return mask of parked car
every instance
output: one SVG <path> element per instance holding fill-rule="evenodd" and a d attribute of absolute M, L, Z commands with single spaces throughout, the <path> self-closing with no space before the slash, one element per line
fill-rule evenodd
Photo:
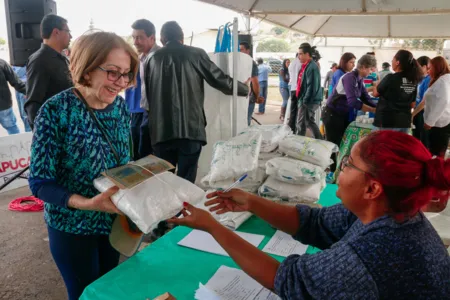
<path fill-rule="evenodd" d="M 282 69 L 282 65 L 283 61 L 279 59 L 275 58 L 268 58 L 266 62 L 266 64 L 270 66 L 272 70 L 272 73 L 270 74 L 278 74 L 281 69 Z"/>

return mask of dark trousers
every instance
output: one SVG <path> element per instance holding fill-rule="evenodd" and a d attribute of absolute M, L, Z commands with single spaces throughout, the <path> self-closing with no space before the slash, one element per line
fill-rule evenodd
<path fill-rule="evenodd" d="M 131 129 L 132 147 L 133 151 L 132 152 L 132 159 L 135 161 L 141 158 L 139 154 L 139 148 L 141 136 L 141 128 L 143 117 L 143 113 L 132 113 L 131 116 Z"/>
<path fill-rule="evenodd" d="M 424 127 L 424 112 L 423 110 L 415 116 L 413 120 L 413 124 L 414 124 L 416 128 L 412 130 L 413 134 L 413 136 L 420 140 L 428 149 L 429 147 L 429 131 L 425 130 Z"/>
<path fill-rule="evenodd" d="M 291 129 L 293 132 L 295 134 L 297 130 L 296 126 L 298 110 L 298 100 L 296 96 L 296 91 L 292 91 L 291 94 L 291 101 L 290 112 L 290 116 L 288 124 Z"/>
<path fill-rule="evenodd" d="M 165 160 L 169 162 L 177 168 L 177 175 L 195 184 L 197 174 L 198 164 L 199 157 L 202 149 L 203 143 L 198 141 L 194 141 L 188 140 L 182 139 L 184 140 L 174 140 L 154 145 L 154 152 L 156 156 Z"/>
<path fill-rule="evenodd" d="M 78 235 L 67 233 L 48 227 L 49 240 L 50 250 L 54 260 L 62 276 L 66 286 L 69 300 L 78 300 L 85 288 L 87 286 L 117 266 L 119 262 L 120 254 L 110 244 L 108 235 Z"/>
<path fill-rule="evenodd" d="M 140 129 L 140 139 L 139 148 L 138 150 L 140 158 L 142 158 L 154 153 L 154 151 L 152 147 L 150 134 L 149 123 L 148 112 L 144 111 Z"/>
<path fill-rule="evenodd" d="M 303 104 L 298 108 L 297 125 L 297 134 L 305 137 L 307 128 L 310 128 L 313 134 L 315 139 L 322 139 L 322 134 L 321 136 L 320 130 L 315 120 L 315 115 L 316 111 L 320 108 L 320 104 Z"/>
<path fill-rule="evenodd" d="M 432 127 L 430 131 L 429 132 L 429 143 L 430 141 L 429 149 L 433 156 L 434 155 L 444 158 L 446 150 L 447 150 L 450 136 L 450 124 L 445 127 L 441 128 L 437 127 Z"/>
<path fill-rule="evenodd" d="M 338 113 L 330 109 L 331 108 L 326 107 L 323 112 L 322 116 L 322 120 L 324 124 L 325 130 L 326 140 L 334 143 L 339 147 L 343 137 L 346 129 L 350 123 L 348 119 L 349 118 L 348 113 Z M 332 156 L 333 163 L 330 168 L 332 172 L 335 172 L 337 165 L 336 167 L 337 158 L 335 153 L 333 153 Z"/>

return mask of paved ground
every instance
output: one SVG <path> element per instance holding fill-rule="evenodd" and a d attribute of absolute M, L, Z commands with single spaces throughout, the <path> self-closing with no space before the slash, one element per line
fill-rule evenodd
<path fill-rule="evenodd" d="M 20 213 L 8 211 L 8 205 L 10 201 L 18 197 L 27 196 L 31 194 L 28 188 L 19 189 L 0 194 L 0 299 L 15 300 L 31 299 L 42 300 L 55 300 L 66 299 L 65 286 L 53 261 L 50 253 L 46 228 L 43 218 L 43 213 Z M 280 103 L 281 98 L 276 88 L 269 92 L 269 101 L 267 107 L 266 114 L 262 116 L 256 116 L 259 122 L 263 124 L 270 124 L 279 123 Z M 6 135 L 4 129 L 0 127 L 0 136 Z"/>

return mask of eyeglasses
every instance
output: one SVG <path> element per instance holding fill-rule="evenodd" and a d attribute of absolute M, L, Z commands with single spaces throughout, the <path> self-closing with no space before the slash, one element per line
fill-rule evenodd
<path fill-rule="evenodd" d="M 346 168 L 344 167 L 349 167 L 359 171 L 367 175 L 371 175 L 369 173 L 357 167 L 351 163 L 349 161 L 349 155 L 347 155 L 342 158 L 340 166 L 340 170 L 341 172 Z"/>
<path fill-rule="evenodd" d="M 70 34 L 71 32 L 71 30 L 67 29 L 61 29 L 59 30 L 64 31 Z"/>
<path fill-rule="evenodd" d="M 101 67 L 97 67 L 101 70 L 107 73 L 107 79 L 113 82 L 117 82 L 122 77 L 124 78 L 124 82 L 128 84 L 129 83 L 133 80 L 134 74 L 133 72 L 123 73 L 118 72 L 120 71 L 112 70 L 107 70 Z"/>

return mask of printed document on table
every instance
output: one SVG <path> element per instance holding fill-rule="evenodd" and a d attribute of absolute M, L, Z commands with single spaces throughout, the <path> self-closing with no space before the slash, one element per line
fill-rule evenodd
<path fill-rule="evenodd" d="M 255 299 L 262 300 L 278 300 L 279 298 L 264 287 L 241 270 L 224 266 L 221 266 L 217 272 L 213 276 L 203 288 L 209 290 L 217 295 L 217 297 L 223 300 L 251 300 Z M 196 299 L 201 300 L 214 299 L 214 297 L 201 297 L 201 295 L 205 295 L 208 293 L 196 293 Z"/>
<path fill-rule="evenodd" d="M 301 243 L 295 240 L 289 235 L 283 232 L 278 230 L 263 249 L 263 252 L 280 256 L 285 257 L 290 255 L 295 254 L 301 255 L 306 253 L 308 246 Z"/>
<path fill-rule="evenodd" d="M 192 230 L 189 234 L 178 243 L 178 245 L 199 250 L 225 256 L 229 256 L 226 252 L 212 236 L 208 233 L 198 230 Z M 259 235 L 240 232 L 234 232 L 242 238 L 248 242 L 257 248 L 264 238 L 264 235 Z"/>

